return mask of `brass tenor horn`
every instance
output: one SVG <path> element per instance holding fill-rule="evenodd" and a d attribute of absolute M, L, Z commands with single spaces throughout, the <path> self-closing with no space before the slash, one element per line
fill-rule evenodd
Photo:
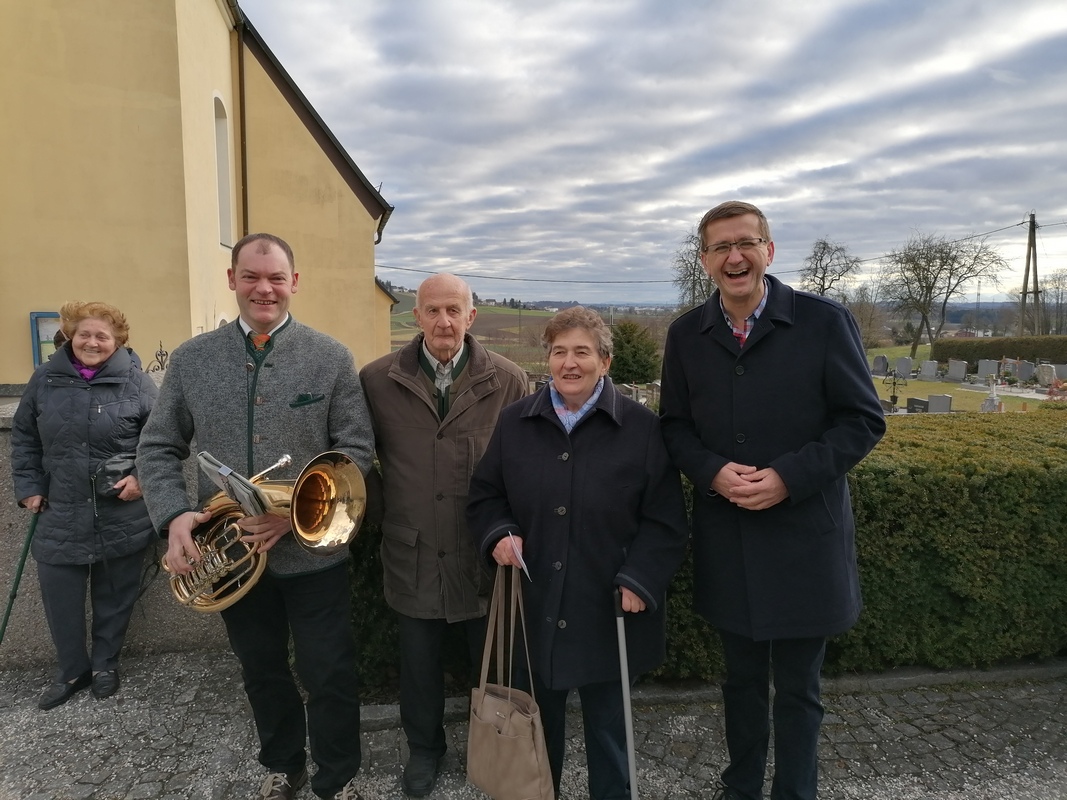
<path fill-rule="evenodd" d="M 267 513 L 289 517 L 294 537 L 302 548 L 315 555 L 328 556 L 343 550 L 355 539 L 366 508 L 366 489 L 361 471 L 352 460 L 340 452 L 328 451 L 318 456 L 306 465 L 296 480 L 270 480 L 265 477 L 268 472 L 291 461 L 288 456 L 250 479 L 268 503 Z M 258 544 L 243 541 L 238 521 L 249 516 L 234 499 L 222 491 L 209 499 L 200 511 L 211 513 L 211 519 L 193 529 L 193 538 L 201 559 L 188 575 L 169 574 L 172 593 L 181 604 L 205 613 L 221 611 L 241 599 L 258 581 L 266 567 L 268 553 L 259 551 Z M 164 557 L 163 570 L 170 572 Z"/>

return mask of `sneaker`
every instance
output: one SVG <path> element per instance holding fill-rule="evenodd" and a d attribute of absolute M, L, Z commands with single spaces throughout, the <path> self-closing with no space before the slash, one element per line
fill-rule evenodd
<path fill-rule="evenodd" d="M 363 800 L 362 795 L 355 789 L 355 778 L 353 778 L 339 791 L 332 796 L 331 800 Z"/>
<path fill-rule="evenodd" d="M 407 795 L 415 797 L 424 797 L 430 794 L 435 784 L 438 773 L 439 759 L 431 756 L 416 754 L 412 754 L 409 759 L 404 769 L 402 780 L 402 788 Z"/>
<path fill-rule="evenodd" d="M 266 800 L 292 800 L 300 789 L 307 783 L 308 773 L 306 767 L 297 773 L 272 772 L 267 775 L 259 791 L 259 798 Z"/>

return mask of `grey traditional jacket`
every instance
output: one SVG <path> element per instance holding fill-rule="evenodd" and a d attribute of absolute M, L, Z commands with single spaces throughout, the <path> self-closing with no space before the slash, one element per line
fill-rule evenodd
<path fill-rule="evenodd" d="M 371 422 L 351 353 L 339 342 L 291 319 L 273 335 L 264 353 L 256 354 L 237 321 L 187 341 L 173 352 L 156 406 L 145 427 L 138 450 L 138 466 L 149 511 L 157 528 L 164 532 L 171 519 L 191 509 L 180 463 L 190 455 L 190 441 L 246 477 L 260 472 L 288 453 L 292 458 L 291 466 L 271 472 L 270 478 L 293 479 L 312 458 L 327 450 L 339 450 L 354 460 L 365 475 L 371 464 L 373 445 Z M 269 552 L 268 569 L 279 575 L 321 571 L 347 558 L 347 551 L 328 557 L 314 556 L 301 549 L 292 536 L 284 536 Z M 196 496 L 201 503 L 217 492 L 215 485 L 201 472 Z"/>
<path fill-rule="evenodd" d="M 95 494 L 93 479 L 98 465 L 112 455 L 136 450 L 137 441 L 158 392 L 153 380 L 138 368 L 127 349 L 121 347 L 104 363 L 91 382 L 84 379 L 71 363 L 69 342 L 33 373 L 14 417 L 12 428 L 12 469 L 15 497 L 20 501 L 37 494 L 47 498 L 47 504 L 39 519 L 31 547 L 35 560 L 51 564 L 87 564 L 136 552 L 153 541 L 153 532 L 143 499 L 128 502 Z"/>
<path fill-rule="evenodd" d="M 424 338 L 422 333 L 400 350 L 369 363 L 360 373 L 374 421 L 377 453 L 382 468 L 385 506 L 381 552 L 386 603 L 405 616 L 456 621 L 485 615 L 490 580 L 468 532 L 465 517 L 470 476 L 487 445 L 502 408 L 527 394 L 527 373 L 507 359 L 490 352 L 468 335 L 465 340 L 469 351 L 468 363 L 451 387 L 450 409 L 443 420 L 438 417 L 436 389 L 420 366 L 418 356 Z"/>

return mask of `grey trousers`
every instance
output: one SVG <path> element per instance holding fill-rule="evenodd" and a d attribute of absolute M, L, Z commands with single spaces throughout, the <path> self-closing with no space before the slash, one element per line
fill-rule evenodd
<path fill-rule="evenodd" d="M 113 670 L 117 668 L 120 653 L 139 589 L 143 562 L 148 547 L 132 554 L 92 564 L 78 565 L 55 565 L 38 562 L 37 567 L 44 609 L 58 660 L 57 682 L 71 681 L 87 671 Z M 86 589 L 88 585 L 91 606 L 91 650 L 87 648 L 86 629 Z"/>

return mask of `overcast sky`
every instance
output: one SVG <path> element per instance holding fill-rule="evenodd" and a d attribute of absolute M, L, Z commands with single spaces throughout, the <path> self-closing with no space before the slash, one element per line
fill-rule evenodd
<path fill-rule="evenodd" d="M 1028 214 L 1036 212 L 1039 275 L 1067 267 L 1067 6 L 1060 0 L 725 0 L 238 0 L 247 16 L 350 155 L 395 210 L 375 253 L 379 278 L 414 287 L 426 275 L 394 269 L 461 272 L 481 297 L 639 303 L 676 300 L 670 269 L 673 254 L 707 209 L 728 198 L 759 204 L 771 222 L 777 252 L 770 271 L 791 283 L 816 238 L 830 237 L 863 259 L 875 259 L 919 232 L 958 238 L 988 231 L 1013 268 L 1003 276 L 1005 290 L 1022 286 Z M 984 285 L 981 298 L 992 299 L 995 289 Z"/>

